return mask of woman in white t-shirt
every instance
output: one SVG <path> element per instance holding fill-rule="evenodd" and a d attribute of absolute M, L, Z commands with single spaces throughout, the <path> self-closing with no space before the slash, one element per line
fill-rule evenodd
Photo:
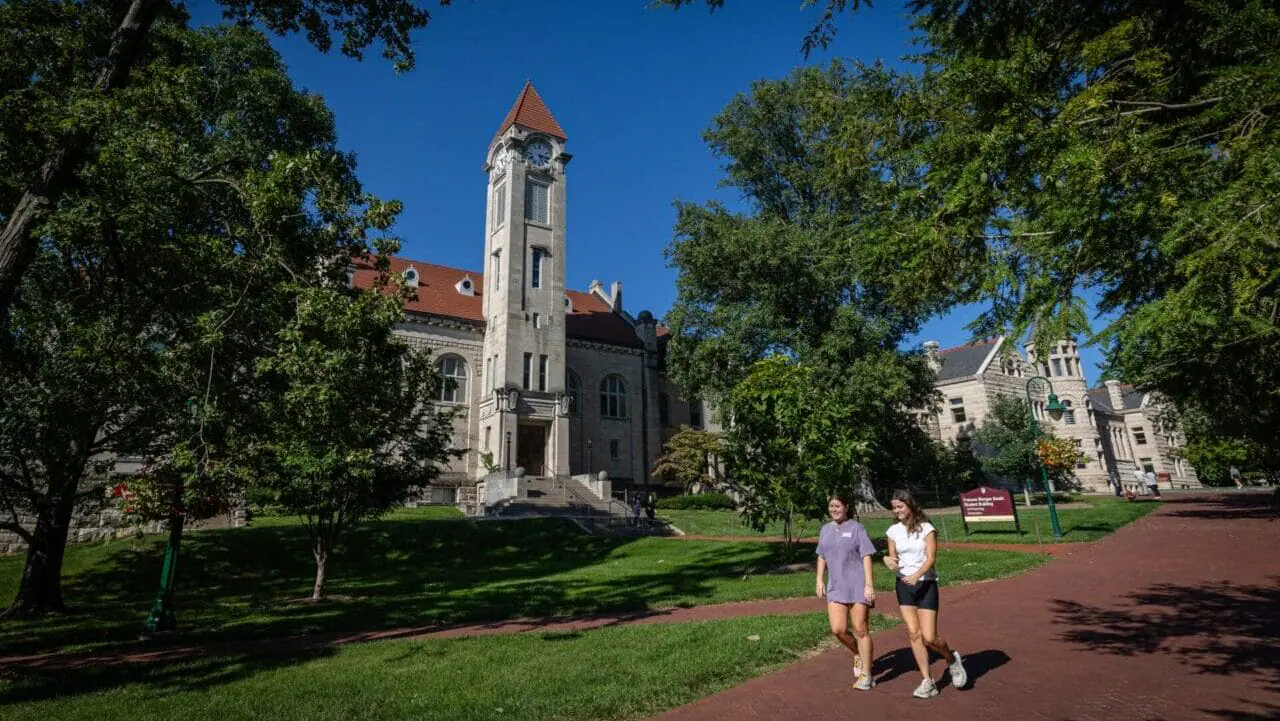
<path fill-rule="evenodd" d="M 891 510 L 899 522 L 887 529 L 888 548 L 884 561 L 886 566 L 897 573 L 896 593 L 902 617 L 907 629 L 913 654 L 923 679 L 913 693 L 916 698 L 929 698 L 937 695 L 938 691 L 929 670 L 928 649 L 932 649 L 948 661 L 952 684 L 957 690 L 967 684 L 967 676 L 960 654 L 951 650 L 945 641 L 937 636 L 937 620 L 939 597 L 936 572 L 934 568 L 937 546 L 935 529 L 909 492 L 900 489 L 892 497 Z"/>

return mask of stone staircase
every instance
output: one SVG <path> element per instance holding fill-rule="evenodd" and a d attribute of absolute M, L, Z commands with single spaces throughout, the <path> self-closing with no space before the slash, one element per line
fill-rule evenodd
<path fill-rule="evenodd" d="M 668 526 L 660 524 L 650 528 L 643 523 L 640 527 L 633 526 L 630 510 L 619 501 L 602 499 L 596 496 L 582 483 L 568 478 L 521 478 L 519 495 L 490 508 L 490 515 L 506 518 L 537 517 L 562 517 L 570 519 L 589 532 L 622 535 L 665 535 L 671 532 Z"/>

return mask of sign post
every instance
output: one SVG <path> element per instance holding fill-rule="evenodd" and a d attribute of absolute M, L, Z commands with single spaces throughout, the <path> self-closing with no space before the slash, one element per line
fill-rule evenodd
<path fill-rule="evenodd" d="M 1012 493 L 1007 490 L 983 486 L 960 494 L 960 505 L 966 536 L 969 532 L 969 524 L 981 522 L 1013 522 L 1019 535 L 1022 533 Z"/>

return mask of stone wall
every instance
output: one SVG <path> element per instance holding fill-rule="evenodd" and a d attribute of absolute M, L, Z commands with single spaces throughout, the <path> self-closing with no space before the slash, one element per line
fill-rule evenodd
<path fill-rule="evenodd" d="M 69 543 L 82 543 L 108 540 L 135 533 L 133 524 L 125 518 L 118 508 L 108 507 L 95 512 L 79 513 L 73 516 L 68 536 Z M 0 534 L 0 554 L 14 554 L 26 551 L 27 544 L 19 535 L 11 531 L 3 530 Z M 35 520 L 34 516 L 22 516 L 20 522 L 24 528 L 30 529 L 34 528 Z M 147 532 L 157 532 L 163 528 L 163 522 L 155 522 L 146 525 L 143 530 Z"/>

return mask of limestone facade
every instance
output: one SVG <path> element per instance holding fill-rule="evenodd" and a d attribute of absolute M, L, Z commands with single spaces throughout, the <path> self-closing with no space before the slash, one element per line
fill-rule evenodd
<path fill-rule="evenodd" d="M 1003 337 L 942 350 L 936 342 L 925 343 L 925 351 L 937 375 L 936 386 L 942 397 L 939 409 L 922 414 L 922 423 L 939 440 L 967 447 L 974 431 L 989 417 L 993 403 L 999 394 L 1027 398 L 1030 383 L 1030 402 L 1038 423 L 1051 429 L 1056 436 L 1072 439 L 1086 460 L 1075 468 L 1075 477 L 1087 491 L 1107 491 L 1112 478 L 1130 484 L 1136 466 L 1169 476 L 1162 485 L 1196 487 L 1200 485 L 1194 469 L 1177 452 L 1187 441 L 1160 397 L 1111 380 L 1090 390 L 1075 340 L 1059 341 L 1042 354 L 1030 343 L 1022 353 Z M 1050 389 L 1068 409 L 1057 419 L 1045 410 Z"/>
<path fill-rule="evenodd" d="M 415 346 L 430 350 L 441 374 L 450 380 L 437 402 L 454 411 L 453 445 L 466 451 L 427 492 L 431 501 L 454 502 L 494 467 L 506 471 L 521 467 L 529 477 L 558 477 L 607 471 L 615 489 L 644 484 L 664 442 L 680 425 L 713 426 L 701 404 L 689 401 L 663 372 L 667 333 L 647 310 L 633 316 L 623 308 L 622 284 L 593 281 L 585 292 L 566 288 L 568 138 L 531 85 L 526 85 L 496 134 L 486 154 L 487 196 L 483 243 L 476 243 L 480 270 L 472 271 L 404 258 L 391 258 L 391 270 L 401 274 L 415 291 L 398 332 Z M 358 286 L 373 282 L 373 267 L 359 263 L 351 268 L 351 282 Z"/>

